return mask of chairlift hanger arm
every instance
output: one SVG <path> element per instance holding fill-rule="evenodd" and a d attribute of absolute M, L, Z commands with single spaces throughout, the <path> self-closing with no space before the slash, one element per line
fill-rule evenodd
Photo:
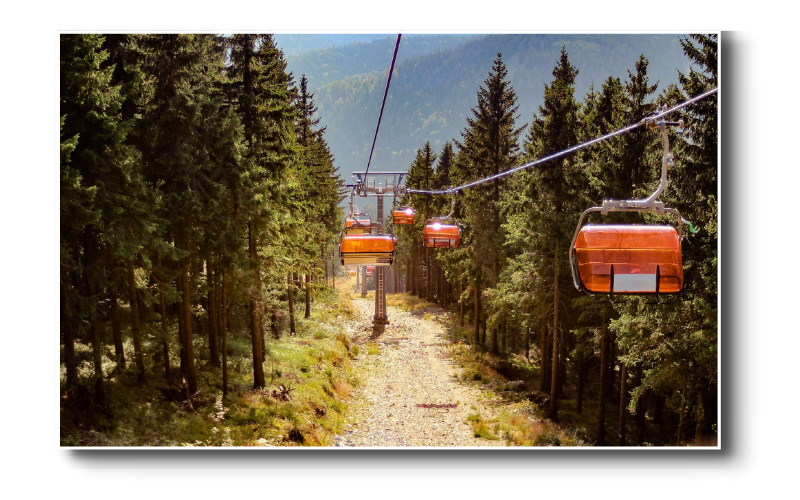
<path fill-rule="evenodd" d="M 682 225 L 685 220 L 677 210 L 672 208 L 665 208 L 663 203 L 657 199 L 668 186 L 668 169 L 674 165 L 674 158 L 670 149 L 669 139 L 665 129 L 669 125 L 675 125 L 683 128 L 683 120 L 676 122 L 658 121 L 657 116 L 663 116 L 666 111 L 666 105 L 664 111 L 645 121 L 648 128 L 658 128 L 661 133 L 664 147 L 663 151 L 662 170 L 659 185 L 651 195 L 643 199 L 613 200 L 604 200 L 603 205 L 599 207 L 590 207 L 581 214 L 569 250 L 569 259 L 572 271 L 573 283 L 578 290 L 584 289 L 581 281 L 579 268 L 576 256 L 576 247 L 579 235 L 582 229 L 585 217 L 590 213 L 599 212 L 604 216 L 611 212 L 633 212 L 656 213 L 660 215 L 667 213 L 674 214 L 678 220 L 677 228 L 678 236 L 678 242 L 682 241 L 683 237 Z M 660 282 L 659 271 L 660 267 L 656 266 L 655 283 L 655 292 L 658 296 Z M 610 274 L 610 293 L 614 293 L 614 266 L 612 263 Z"/>

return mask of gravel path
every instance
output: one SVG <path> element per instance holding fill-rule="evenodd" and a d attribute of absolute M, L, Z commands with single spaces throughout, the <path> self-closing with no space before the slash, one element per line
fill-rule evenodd
<path fill-rule="evenodd" d="M 491 417 L 494 409 L 481 403 L 481 395 L 478 389 L 459 383 L 461 369 L 446 356 L 447 341 L 444 329 L 435 319 L 445 312 L 440 309 L 406 312 L 394 307 L 388 309 L 390 323 L 380 335 L 374 335 L 372 329 L 374 301 L 354 298 L 353 303 L 360 313 L 360 319 L 342 326 L 359 346 L 360 353 L 356 361 L 356 370 L 362 384 L 353 394 L 350 417 L 342 435 L 335 439 L 333 446 L 381 447 L 504 446 L 504 441 L 475 438 L 467 416 L 480 412 L 484 416 Z M 379 354 L 368 354 L 368 344 L 378 345 Z M 422 317 L 425 313 L 432 315 L 428 321 Z"/>

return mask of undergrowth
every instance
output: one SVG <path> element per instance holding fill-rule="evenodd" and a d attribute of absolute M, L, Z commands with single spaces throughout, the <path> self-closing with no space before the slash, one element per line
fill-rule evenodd
<path fill-rule="evenodd" d="M 472 426 L 475 437 L 491 440 L 504 439 L 509 446 L 586 446 L 585 432 L 581 430 L 567 430 L 543 418 L 542 408 L 526 398 L 523 381 L 509 380 L 495 369 L 499 361 L 497 357 L 477 350 L 472 346 L 460 341 L 448 348 L 453 361 L 461 367 L 461 381 L 476 387 L 501 410 L 496 416 L 489 418 L 477 413 L 471 414 L 466 421 Z M 520 363 L 516 368 L 521 369 L 524 364 Z"/>
<path fill-rule="evenodd" d="M 297 318 L 297 335 L 266 340 L 264 366 L 266 385 L 265 389 L 252 390 L 252 349 L 249 334 L 245 329 L 229 333 L 228 345 L 229 397 L 222 399 L 221 368 L 212 368 L 202 356 L 206 339 L 196 338 L 199 392 L 189 405 L 184 395 L 178 366 L 180 355 L 176 341 L 171 347 L 171 376 L 169 380 L 164 377 L 163 360 L 146 360 L 148 384 L 142 387 L 136 380 L 132 345 L 125 344 L 128 368 L 118 371 L 111 347 L 107 349 L 103 358 L 107 404 L 104 409 L 96 405 L 92 381 L 91 346 L 79 343 L 75 347 L 79 362 L 79 384 L 66 390 L 62 364 L 61 419 L 61 446 L 323 446 L 328 444 L 344 425 L 347 408 L 346 400 L 357 383 L 351 361 L 359 352 L 339 327 L 342 319 L 352 317 L 354 310 L 347 293 L 329 290 L 317 296 L 309 320 Z M 160 347 L 153 336 L 145 339 L 144 352 L 157 353 Z"/>

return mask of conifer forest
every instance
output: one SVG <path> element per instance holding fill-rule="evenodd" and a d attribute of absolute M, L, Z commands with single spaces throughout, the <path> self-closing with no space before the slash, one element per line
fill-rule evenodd
<path fill-rule="evenodd" d="M 238 446 L 476 447 L 503 446 L 715 447 L 719 446 L 718 335 L 718 93 L 718 34 L 658 35 L 673 44 L 668 77 L 655 78 L 647 71 L 656 63 L 637 51 L 634 38 L 624 38 L 624 74 L 612 74 L 613 52 L 586 69 L 576 64 L 595 43 L 615 44 L 615 34 L 561 43 L 535 73 L 544 79 L 521 87 L 497 38 L 470 35 L 370 38 L 330 50 L 316 49 L 310 35 L 283 36 L 302 51 L 296 74 L 277 34 L 60 34 L 60 446 L 68 447 Z M 591 213 L 581 224 L 584 228 L 677 228 L 679 293 L 665 292 L 666 266 L 654 270 L 655 293 L 625 294 L 634 281 L 612 264 L 605 292 L 589 294 L 572 256 L 581 213 L 608 200 L 644 200 L 661 186 L 666 138 L 672 155 L 659 211 Z M 699 96 L 703 97 L 663 118 L 661 127 L 644 125 L 548 161 L 535 161 L 611 133 Z M 514 61 L 534 61 L 551 39 L 516 34 Z M 491 53 L 492 64 L 432 64 L 434 56 L 453 61 L 466 43 Z M 362 249 L 347 254 L 346 243 L 371 239 L 392 247 L 378 257 Z M 413 152 L 393 177 L 382 158 L 404 159 L 402 141 L 414 143 Z M 445 245 L 428 235 L 444 226 L 458 229 Z M 458 87 L 471 97 L 467 106 L 445 89 Z M 575 84 L 582 71 L 592 71 L 586 92 Z M 475 86 L 452 83 L 455 78 L 474 74 Z M 533 166 L 489 180 L 504 171 L 533 162 Z M 407 119 L 439 125 L 398 125 Z M 460 133 L 442 136 L 456 122 Z"/>

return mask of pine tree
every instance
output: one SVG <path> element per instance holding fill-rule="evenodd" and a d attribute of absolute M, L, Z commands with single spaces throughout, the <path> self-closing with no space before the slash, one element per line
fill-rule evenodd
<path fill-rule="evenodd" d="M 427 297 L 429 290 L 427 279 L 430 268 L 428 258 L 430 253 L 424 245 L 421 237 L 426 221 L 438 213 L 433 215 L 433 206 L 430 195 L 410 195 L 404 201 L 414 207 L 416 213 L 413 226 L 408 231 L 411 248 L 409 255 L 408 269 L 410 270 L 411 284 L 411 291 L 420 297 Z M 433 151 L 428 141 L 422 148 L 418 150 L 415 159 L 412 163 L 405 178 L 405 185 L 409 188 L 429 190 L 433 189 L 436 178 L 436 174 L 434 166 L 437 156 Z"/>
<path fill-rule="evenodd" d="M 341 223 L 338 205 L 343 198 L 342 194 L 343 182 L 338 174 L 338 168 L 334 166 L 334 159 L 323 136 L 325 128 L 316 129 L 320 119 L 314 116 L 318 109 L 314 103 L 314 94 L 309 92 L 307 79 L 302 75 L 295 105 L 297 110 L 296 131 L 299 150 L 300 188 L 306 193 L 302 198 L 305 224 L 303 228 L 305 245 L 302 253 L 301 266 L 305 272 L 305 284 L 306 300 L 305 317 L 309 319 L 311 310 L 311 274 L 317 273 L 326 274 L 321 267 L 326 265 L 326 257 L 316 258 L 320 256 L 327 256 L 330 243 L 338 232 Z"/>
<path fill-rule="evenodd" d="M 517 117 L 516 95 L 507 78 L 507 70 L 498 52 L 488 77 L 477 93 L 478 105 L 471 110 L 472 117 L 467 118 L 468 127 L 461 133 L 462 141 L 458 144 L 464 163 L 467 177 L 474 179 L 496 174 L 516 165 L 519 160 L 518 138 L 525 126 L 517 128 L 515 124 Z M 501 228 L 502 223 L 499 203 L 502 180 L 476 187 L 465 202 L 465 215 L 471 234 L 468 241 L 475 253 L 475 296 L 477 305 L 481 295 L 482 276 L 489 276 L 489 286 L 496 286 L 503 260 L 502 249 L 504 238 Z M 491 351 L 497 353 L 497 326 L 492 326 Z M 482 312 L 479 304 L 476 308 L 476 316 Z M 476 338 L 478 331 L 478 321 L 476 317 Z"/>
<path fill-rule="evenodd" d="M 295 108 L 291 105 L 294 93 L 291 77 L 286 71 L 286 64 L 281 51 L 277 48 L 271 35 L 234 35 L 226 42 L 230 48 L 230 64 L 228 71 L 230 77 L 229 94 L 243 126 L 246 145 L 244 156 L 245 171 L 235 188 L 241 195 L 241 208 L 247 217 L 248 254 L 251 277 L 249 294 L 250 324 L 253 353 L 254 387 L 259 388 L 266 386 L 263 368 L 264 346 L 262 312 L 265 296 L 263 276 L 271 266 L 265 265 L 265 259 L 273 259 L 276 253 L 264 248 L 268 244 L 281 245 L 282 221 L 284 210 L 278 208 L 288 203 L 287 196 L 290 191 L 285 181 L 296 155 L 294 132 Z M 279 286 L 280 279 L 277 272 L 269 275 L 266 286 L 273 290 Z"/>
<path fill-rule="evenodd" d="M 72 192 L 62 192 L 70 213 L 70 228 L 62 227 L 62 236 L 71 248 L 63 257 L 71 261 L 67 266 L 71 271 L 71 285 L 81 296 L 82 306 L 69 308 L 67 316 L 71 324 L 75 310 L 83 311 L 78 317 L 88 318 L 94 354 L 97 399 L 102 402 L 104 397 L 101 348 L 104 310 L 100 306 L 111 302 L 110 297 L 116 297 L 123 269 L 139 256 L 143 247 L 154 241 L 159 222 L 153 215 L 154 201 L 140 175 L 140 158 L 135 148 L 128 144 L 127 137 L 133 125 L 132 119 L 124 120 L 121 112 L 125 97 L 113 79 L 116 65 L 108 63 L 109 52 L 103 48 L 106 39 L 100 35 L 62 35 L 61 40 L 61 112 L 63 116 L 62 134 L 71 137 L 66 148 L 69 153 L 62 165 L 62 187 L 68 187 Z M 133 324 L 132 331 L 138 379 L 142 383 L 146 381 L 141 336 Z"/>
<path fill-rule="evenodd" d="M 215 88 L 222 57 L 214 37 L 204 35 L 150 35 L 141 40 L 140 47 L 145 69 L 153 78 L 153 96 L 144 109 L 141 134 L 145 173 L 152 185 L 158 189 L 163 200 L 162 215 L 168 221 L 167 234 L 174 243 L 178 275 L 177 286 L 181 304 L 179 327 L 181 346 L 181 369 L 186 378 L 189 392 L 193 395 L 197 390 L 197 383 L 193 339 L 193 303 L 198 300 L 197 273 L 189 271 L 197 269 L 209 237 L 214 231 L 220 211 L 219 199 L 226 188 L 219 175 L 219 168 L 236 161 L 238 143 L 238 122 L 229 109 L 223 109 L 221 95 Z"/>
<path fill-rule="evenodd" d="M 543 280 L 544 289 L 552 292 L 552 328 L 548 334 L 552 347 L 550 354 L 552 361 L 550 379 L 550 419 L 557 420 L 557 399 L 565 378 L 566 339 L 564 335 L 566 318 L 559 312 L 568 303 L 569 291 L 561 289 L 561 277 L 569 276 L 567 252 L 573 229 L 577 186 L 580 175 L 574 159 L 566 157 L 541 164 L 533 169 L 528 180 L 529 187 L 525 196 L 531 200 L 529 219 L 533 227 L 532 238 L 526 243 L 537 250 L 541 258 L 538 262 L 536 274 Z M 539 117 L 535 116 L 526 139 L 525 146 L 528 158 L 532 159 L 565 149 L 577 142 L 578 135 L 580 107 L 574 97 L 574 83 L 578 71 L 570 64 L 566 50 L 562 47 L 560 59 L 554 70 L 552 83 L 545 86 L 544 103 L 539 109 Z"/>

